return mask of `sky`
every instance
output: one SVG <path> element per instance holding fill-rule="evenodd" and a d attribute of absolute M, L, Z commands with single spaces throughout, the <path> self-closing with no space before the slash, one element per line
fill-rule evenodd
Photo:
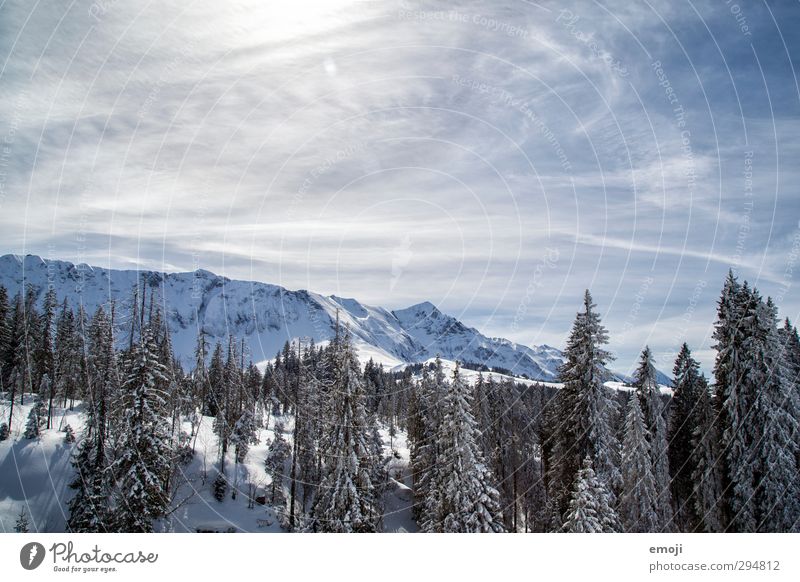
<path fill-rule="evenodd" d="M 713 320 L 721 283 L 729 269 L 775 299 L 782 317 L 798 318 L 800 265 L 800 88 L 794 66 L 800 56 L 800 5 L 796 2 L 675 1 L 487 2 L 366 2 L 343 0 L 249 2 L 152 2 L 23 0 L 0 4 L 0 253 L 32 254 L 107 267 L 185 271 L 203 268 L 227 276 L 348 297 L 395 310 L 426 300 L 489 335 L 562 348 L 586 288 L 590 289 L 611 337 L 616 369 L 630 371 L 644 345 L 651 345 L 659 368 L 669 371 L 680 343 L 687 341 L 708 373 L 713 362 Z"/>

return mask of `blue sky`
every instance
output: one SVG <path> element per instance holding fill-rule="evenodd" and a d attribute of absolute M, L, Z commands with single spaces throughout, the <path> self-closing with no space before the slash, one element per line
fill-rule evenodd
<path fill-rule="evenodd" d="M 797 319 L 798 310 L 800 99 L 795 63 L 799 55 L 800 5 L 796 2 L 464 2 L 458 3 L 317 1 L 257 2 L 3 2 L 0 11 L 0 249 L 113 267 L 138 266 L 170 271 L 204 268 L 236 278 L 253 279 L 344 296 L 397 309 L 426 299 L 486 333 L 526 343 L 562 346 L 585 288 L 590 288 L 609 329 L 619 370 L 629 370 L 642 347 L 649 342 L 662 369 L 669 369 L 679 343 L 687 340 L 708 370 L 713 359 L 710 337 L 719 287 L 729 267 L 777 299 L 782 315 Z"/>

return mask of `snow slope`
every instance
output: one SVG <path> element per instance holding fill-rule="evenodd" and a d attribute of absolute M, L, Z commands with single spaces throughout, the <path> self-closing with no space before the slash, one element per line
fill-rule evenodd
<path fill-rule="evenodd" d="M 280 420 L 287 430 L 286 437 L 291 443 L 292 415 L 270 419 L 269 428 L 260 428 L 257 433 L 259 442 L 251 447 L 243 463 L 235 464 L 232 449 L 227 456 L 226 470 L 231 486 L 225 500 L 220 502 L 213 497 L 212 484 L 216 476 L 219 459 L 218 439 L 213 430 L 214 418 L 203 416 L 194 443 L 195 454 L 191 462 L 181 468 L 178 478 L 180 482 L 172 504 L 174 511 L 154 525 L 156 531 L 181 532 L 211 531 L 226 532 L 282 532 L 274 507 L 249 504 L 248 500 L 251 484 L 256 497 L 265 495 L 272 481 L 263 468 L 276 420 Z M 62 429 L 69 422 L 80 441 L 85 417 L 80 401 L 73 410 L 56 407 L 54 429 L 42 429 L 39 439 L 25 439 L 23 435 L 27 417 L 33 402 L 33 395 L 26 395 L 25 405 L 15 404 L 11 438 L 0 442 L 0 533 L 12 532 L 18 515 L 24 510 L 28 517 L 30 532 L 63 532 L 66 528 L 69 501 L 74 493 L 68 486 L 75 476 L 70 457 L 77 452 L 78 443 L 65 444 Z M 400 430 L 392 440 L 386 428 L 381 431 L 389 476 L 384 499 L 385 505 L 384 532 L 414 532 L 419 530 L 411 515 L 413 496 L 409 466 L 409 451 L 405 433 Z M 10 402 L 0 399 L 0 420 L 6 421 Z M 188 432 L 192 429 L 186 422 L 183 428 Z M 230 495 L 235 488 L 238 492 L 235 499 Z"/>

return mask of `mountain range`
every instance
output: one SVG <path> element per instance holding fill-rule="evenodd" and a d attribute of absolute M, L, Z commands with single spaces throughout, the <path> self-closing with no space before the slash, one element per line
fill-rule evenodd
<path fill-rule="evenodd" d="M 328 342 L 334 337 L 337 318 L 348 327 L 362 362 L 370 358 L 391 368 L 426 361 L 437 356 L 448 360 L 480 365 L 517 376 L 549 382 L 557 381 L 557 371 L 564 359 L 561 351 L 548 345 L 526 346 L 506 339 L 489 337 L 440 310 L 428 301 L 393 311 L 364 304 L 355 299 L 323 295 L 305 290 L 292 291 L 269 283 L 234 280 L 203 270 L 179 273 L 166 273 L 144 270 L 114 270 L 27 255 L 23 257 L 11 254 L 0 257 L 0 282 L 12 296 L 24 285 L 33 287 L 41 298 L 48 288 L 54 288 L 60 301 L 65 299 L 74 308 L 81 304 L 90 316 L 99 306 L 115 301 L 119 342 L 124 342 L 134 289 L 138 284 L 148 306 L 151 300 L 161 306 L 172 334 L 176 357 L 189 366 L 193 360 L 198 332 L 202 329 L 212 346 L 216 341 L 225 342 L 230 335 L 244 341 L 248 356 L 256 362 L 272 359 L 287 341 Z M 660 380 L 667 385 L 670 380 L 662 374 Z"/>

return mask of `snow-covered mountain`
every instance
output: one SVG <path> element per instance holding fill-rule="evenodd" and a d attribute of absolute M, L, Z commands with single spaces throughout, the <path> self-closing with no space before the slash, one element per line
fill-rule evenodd
<path fill-rule="evenodd" d="M 41 297 L 49 287 L 55 288 L 60 300 L 66 299 L 73 307 L 81 304 L 90 315 L 98 306 L 116 302 L 120 341 L 124 341 L 134 286 L 144 281 L 146 290 L 145 304 L 153 297 L 162 307 L 172 332 L 176 354 L 187 364 L 192 360 L 198 332 L 201 328 L 212 343 L 226 340 L 229 335 L 246 340 L 253 361 L 272 359 L 287 341 L 309 338 L 320 344 L 333 338 L 337 313 L 342 324 L 348 325 L 361 359 L 371 358 L 388 366 L 422 362 L 439 355 L 444 359 L 483 364 L 490 368 L 501 368 L 534 379 L 553 381 L 562 359 L 561 351 L 548 346 L 528 347 L 500 338 L 489 338 L 427 302 L 396 311 L 365 305 L 354 299 L 323 295 L 303 290 L 291 291 L 279 286 L 264 283 L 232 280 L 203 270 L 168 274 L 151 271 L 111 270 L 32 256 L 3 255 L 0 259 L 0 282 L 13 296 L 23 284 L 33 286 Z"/>

